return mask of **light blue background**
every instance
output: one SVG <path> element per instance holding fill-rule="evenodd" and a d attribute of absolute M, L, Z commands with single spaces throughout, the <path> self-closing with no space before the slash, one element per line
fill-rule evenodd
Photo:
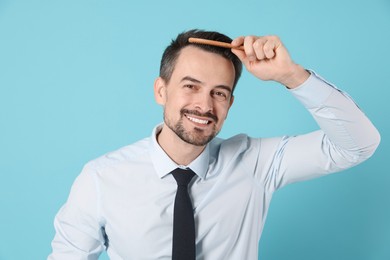
<path fill-rule="evenodd" d="M 171 39 L 184 30 L 198 28 L 221 31 L 231 36 L 276 34 L 281 37 L 295 61 L 316 71 L 352 95 L 382 133 L 382 143 L 373 158 L 363 164 L 339 174 L 289 186 L 277 192 L 273 200 L 260 244 L 260 260 L 298 259 L 303 260 L 375 260 L 390 259 L 390 179 L 388 167 L 390 143 L 389 138 L 390 48 L 390 0 L 345 1 L 341 0 L 312 1 L 302 0 L 257 1 L 253 0 L 179 1 L 124 1 L 72 0 L 64 1 L 44 0 L 36 1 L 0 0 L 0 260 L 45 259 L 51 250 L 50 243 L 54 235 L 53 218 L 66 199 L 72 183 L 86 162 L 100 155 L 150 135 L 152 128 L 162 120 L 161 108 L 154 103 L 152 88 L 154 79 L 157 75 L 162 52 Z M 236 101 L 220 136 L 226 137 L 243 132 L 256 137 L 303 133 L 316 129 L 316 125 L 299 103 L 277 84 L 258 81 L 245 71 L 236 93 Z"/>

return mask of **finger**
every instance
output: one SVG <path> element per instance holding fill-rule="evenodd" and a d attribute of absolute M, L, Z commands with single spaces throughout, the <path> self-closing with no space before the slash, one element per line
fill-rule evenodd
<path fill-rule="evenodd" d="M 265 56 L 268 59 L 272 59 L 274 56 L 275 58 L 276 50 L 280 44 L 280 42 L 277 37 L 273 36 L 270 36 L 265 43 L 263 49 Z"/>
<path fill-rule="evenodd" d="M 256 53 L 256 57 L 258 60 L 262 60 L 266 58 L 266 56 L 264 52 L 264 46 L 266 42 L 266 39 L 262 37 L 260 37 L 255 41 L 253 45 L 255 53 Z"/>
<path fill-rule="evenodd" d="M 237 47 L 243 45 L 244 41 L 245 36 L 244 38 L 244 36 L 241 36 L 236 38 L 230 43 L 235 47 Z"/>
<path fill-rule="evenodd" d="M 253 46 L 254 41 L 255 43 L 256 37 L 252 36 L 248 36 L 244 38 L 244 47 L 245 53 L 249 61 L 254 61 L 258 58 L 256 58 L 256 53 Z"/>
<path fill-rule="evenodd" d="M 231 49 L 232 53 L 234 53 L 241 61 L 244 65 L 245 66 L 247 66 L 249 64 L 249 60 L 248 60 L 246 55 L 244 51 L 239 49 Z"/>

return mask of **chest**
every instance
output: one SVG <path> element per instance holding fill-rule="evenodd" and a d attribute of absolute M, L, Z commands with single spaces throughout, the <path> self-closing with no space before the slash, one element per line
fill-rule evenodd
<path fill-rule="evenodd" d="M 111 183 L 109 187 L 102 187 L 102 216 L 105 221 L 105 229 L 111 245 L 119 255 L 132 255 L 134 259 L 170 259 L 171 249 L 174 201 L 177 187 L 175 180 L 170 176 L 160 179 L 151 177 L 141 178 L 130 178 L 126 181 Z M 210 253 L 215 248 L 227 247 L 235 242 L 242 234 L 244 226 L 253 226 L 253 222 L 261 222 L 261 210 L 265 195 L 246 172 L 236 170 L 233 174 L 227 172 L 220 175 L 210 176 L 205 181 L 196 176 L 189 186 L 189 191 L 194 210 L 196 230 L 196 246 Z M 144 253 L 148 252 L 147 258 Z"/>

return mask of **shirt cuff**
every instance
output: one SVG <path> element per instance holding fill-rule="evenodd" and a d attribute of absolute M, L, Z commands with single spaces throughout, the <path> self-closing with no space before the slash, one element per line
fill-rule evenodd
<path fill-rule="evenodd" d="M 342 92 L 338 88 L 324 79 L 318 75 L 313 71 L 308 70 L 311 74 L 307 80 L 298 87 L 293 89 L 288 90 L 308 109 L 321 106 L 325 102 L 332 92 L 336 90 Z"/>

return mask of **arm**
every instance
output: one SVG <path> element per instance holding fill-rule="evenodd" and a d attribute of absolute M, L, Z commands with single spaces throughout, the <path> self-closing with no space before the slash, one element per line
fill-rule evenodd
<path fill-rule="evenodd" d="M 286 137 L 278 141 L 274 139 L 263 141 L 262 147 L 274 154 L 265 164 L 263 169 L 268 169 L 267 174 L 260 176 L 270 189 L 275 189 L 292 182 L 299 181 L 348 168 L 364 161 L 372 155 L 380 142 L 379 133 L 369 120 L 350 98 L 330 84 L 314 74 L 308 72 L 292 61 L 286 49 L 277 37 L 239 37 L 232 42 L 237 45 L 244 44 L 245 51 L 231 50 L 237 55 L 252 74 L 263 80 L 274 80 L 286 86 L 290 91 L 308 110 L 322 129 L 308 134 L 292 137 Z M 269 155 L 260 155 L 263 159 Z"/>
<path fill-rule="evenodd" d="M 105 240 L 101 222 L 99 219 L 99 211 L 98 202 L 99 196 L 94 174 L 87 166 L 78 177 L 73 185 L 68 199 L 66 203 L 57 214 L 54 222 L 56 233 L 52 243 L 52 252 L 48 259 L 51 260 L 63 260 L 67 259 L 90 260 L 97 259 L 101 253 L 105 248 L 104 244 Z"/>

